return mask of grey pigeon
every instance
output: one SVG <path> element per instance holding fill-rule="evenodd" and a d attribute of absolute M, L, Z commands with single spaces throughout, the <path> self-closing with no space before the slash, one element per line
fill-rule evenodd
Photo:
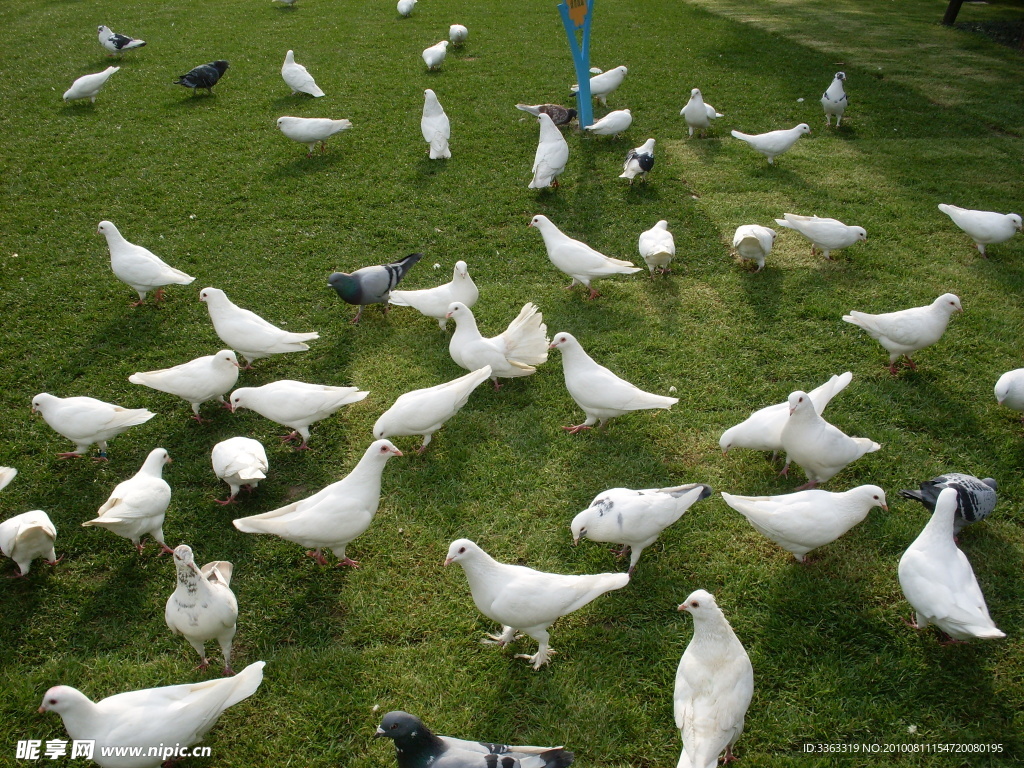
<path fill-rule="evenodd" d="M 957 506 L 954 518 L 954 535 L 958 535 L 961 530 L 968 525 L 986 518 L 993 510 L 997 500 L 997 482 L 992 478 L 980 479 L 971 475 L 950 472 L 920 483 L 920 490 L 901 490 L 899 495 L 921 502 L 925 507 L 934 512 L 936 502 L 941 491 L 946 488 L 954 488 L 957 493 Z"/>
<path fill-rule="evenodd" d="M 574 109 L 555 104 L 544 104 L 538 105 L 516 104 L 517 109 L 538 117 L 542 114 L 548 114 L 555 126 L 561 126 L 569 124 L 577 115 L 577 111 Z"/>
<path fill-rule="evenodd" d="M 104 25 L 99 25 L 98 30 L 98 39 L 100 44 L 113 55 L 124 51 L 146 46 L 146 41 L 137 39 L 116 33 Z"/>
<path fill-rule="evenodd" d="M 172 82 L 192 89 L 194 96 L 196 88 L 204 88 L 212 95 L 212 87 L 217 83 L 229 66 L 228 62 L 224 60 L 219 60 L 196 67 Z"/>
<path fill-rule="evenodd" d="M 622 173 L 619 178 L 628 178 L 631 185 L 638 174 L 642 180 L 646 181 L 647 173 L 654 167 L 654 148 L 655 142 L 653 138 L 648 140 L 641 146 L 630 150 L 627 154 Z"/>
<path fill-rule="evenodd" d="M 399 768 L 504 768 L 565 768 L 573 763 L 574 755 L 561 747 L 550 748 L 526 746 L 512 746 L 436 735 L 427 728 L 419 718 L 403 711 L 393 711 L 386 714 L 374 736 L 390 738 L 395 742 L 396 755 Z"/>
<path fill-rule="evenodd" d="M 422 257 L 423 253 L 413 253 L 394 263 L 364 267 L 356 270 L 352 273 L 336 272 L 329 276 L 328 283 L 346 303 L 359 306 L 359 310 L 351 322 L 358 323 L 364 306 L 370 304 L 384 304 L 387 312 L 390 292 L 396 287 L 405 275 Z"/>
<path fill-rule="evenodd" d="M 843 86 L 846 76 L 844 72 L 836 72 L 832 81 L 820 100 L 826 116 L 827 125 L 831 125 L 831 117 L 835 115 L 837 119 L 836 128 L 840 126 L 841 120 L 848 103 L 848 99 Z"/>

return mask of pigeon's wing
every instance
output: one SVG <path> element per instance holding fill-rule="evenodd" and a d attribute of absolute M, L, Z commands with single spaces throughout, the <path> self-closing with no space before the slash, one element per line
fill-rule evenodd
<path fill-rule="evenodd" d="M 159 509 L 170 496 L 169 488 L 166 483 L 136 482 L 137 478 L 133 478 L 116 487 L 107 502 L 99 509 L 97 518 L 89 522 L 94 525 L 102 525 L 132 520 L 139 520 L 153 516 L 153 509 Z"/>
<path fill-rule="evenodd" d="M 846 372 L 842 374 L 833 376 L 826 382 L 808 393 L 810 399 L 815 408 L 816 412 L 821 415 L 825 408 L 833 397 L 844 389 L 852 380 L 852 372 Z"/>
<path fill-rule="evenodd" d="M 536 626 L 545 626 L 562 616 L 577 610 L 605 592 L 625 586 L 629 580 L 628 574 L 563 575 L 539 572 L 532 569 L 525 568 L 508 573 L 511 577 L 491 604 L 495 615 L 509 618 L 504 623 L 524 629 Z"/>
<path fill-rule="evenodd" d="M 878 340 L 884 338 L 901 346 L 913 347 L 920 341 L 923 332 L 930 327 L 932 319 L 928 311 L 931 307 L 912 308 L 889 313 L 871 314 L 851 311 L 849 317 L 853 318 L 852 322 L 867 331 L 869 335 Z"/>
<path fill-rule="evenodd" d="M 643 409 L 649 407 L 648 401 L 652 393 L 647 393 L 599 364 L 594 363 L 593 367 L 588 366 L 584 376 L 571 387 L 567 385 L 571 395 L 583 407 L 592 406 L 596 408 L 624 411 Z"/>
<path fill-rule="evenodd" d="M 97 733 L 97 742 L 113 745 L 154 745 L 175 743 L 193 744 L 210 729 L 225 709 L 253 694 L 261 683 L 264 662 L 255 662 L 235 676 L 194 684 L 185 684 L 127 692 L 106 698 L 96 704 L 98 719 L 108 729 L 102 740 Z"/>
<path fill-rule="evenodd" d="M 319 93 L 323 93 L 307 70 L 302 64 L 295 63 L 285 66 L 282 70 L 282 76 L 286 83 L 292 90 L 309 94 Z"/>

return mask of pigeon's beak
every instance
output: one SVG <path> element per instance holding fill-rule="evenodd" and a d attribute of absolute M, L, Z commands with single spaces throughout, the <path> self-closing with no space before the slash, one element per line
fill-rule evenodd
<path fill-rule="evenodd" d="M 167 457 L 166 455 L 164 462 L 165 464 L 169 464 L 173 462 L 173 459 L 168 455 Z"/>
<path fill-rule="evenodd" d="M 400 457 L 404 455 L 399 449 L 395 448 L 393 452 L 394 455 Z"/>
<path fill-rule="evenodd" d="M 688 606 L 684 603 L 682 604 L 681 604 L 677 607 L 677 611 L 688 611 Z"/>
<path fill-rule="evenodd" d="M 556 342 L 550 342 L 547 348 L 549 350 L 554 349 L 558 347 L 558 343 Z"/>
<path fill-rule="evenodd" d="M 447 557 L 442 565 L 446 566 L 450 565 L 454 558 L 450 557 Z"/>
<path fill-rule="evenodd" d="M 888 512 L 889 510 L 888 506 L 886 504 L 882 504 L 881 507 L 884 511 Z"/>
<path fill-rule="evenodd" d="M 38 713 L 43 714 L 47 712 L 47 710 L 42 706 L 41 705 L 38 709 Z"/>
<path fill-rule="evenodd" d="M 382 728 L 378 726 L 375 732 L 374 737 L 376 738 L 385 736 L 385 732 Z"/>
<path fill-rule="evenodd" d="M 790 407 L 789 412 L 790 417 L 795 411 L 795 407 Z"/>
<path fill-rule="evenodd" d="M 452 317 L 452 313 L 451 312 L 447 312 L 445 316 L 446 319 L 450 319 Z"/>

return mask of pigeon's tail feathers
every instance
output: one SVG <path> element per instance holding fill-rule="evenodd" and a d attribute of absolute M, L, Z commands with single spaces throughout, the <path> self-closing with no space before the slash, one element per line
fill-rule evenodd
<path fill-rule="evenodd" d="M 18 470 L 12 467 L 0 467 L 0 489 L 6 488 L 17 474 Z"/>
<path fill-rule="evenodd" d="M 735 138 L 740 139 L 745 141 L 752 137 L 751 136 L 736 130 L 732 130 L 730 135 Z"/>
<path fill-rule="evenodd" d="M 303 342 L 319 339 L 319 334 L 316 332 L 308 332 L 306 333 L 289 333 L 285 339 L 286 343 L 295 343 L 299 345 L 299 349 L 304 350 L 309 349 Z"/>
<path fill-rule="evenodd" d="M 521 104 L 515 104 L 516 108 L 520 110 L 528 113 L 534 116 L 538 116 L 541 112 L 540 107 L 531 105 Z"/>
<path fill-rule="evenodd" d="M 156 414 L 146 409 L 131 409 L 117 408 L 115 411 L 115 417 L 111 421 L 116 421 L 119 425 L 127 427 L 142 424 L 153 418 Z"/>
<path fill-rule="evenodd" d="M 192 283 L 196 278 L 180 270 L 168 267 L 166 277 L 168 284 L 187 285 Z"/>
<path fill-rule="evenodd" d="M 212 686 L 223 684 L 229 679 L 232 683 L 230 692 L 221 706 L 222 711 L 247 698 L 256 692 L 263 679 L 263 669 L 265 665 L 265 661 L 258 661 L 249 665 L 239 673 L 231 678 L 219 678 L 193 686 L 193 690 L 206 686 Z"/>
<path fill-rule="evenodd" d="M 534 757 L 520 758 L 520 764 L 521 768 L 567 768 L 574 762 L 574 753 L 568 751 L 563 748 L 552 748 Z"/>
<path fill-rule="evenodd" d="M 899 491 L 901 497 L 915 500 L 927 506 L 922 492 L 918 490 L 904 489 Z"/>
<path fill-rule="evenodd" d="M 880 444 L 868 438 L 854 437 L 852 439 L 858 446 L 861 450 L 860 455 L 862 455 L 877 451 L 881 448 Z"/>
<path fill-rule="evenodd" d="M 229 587 L 233 571 L 233 564 L 227 561 L 212 561 L 200 567 L 201 572 L 208 581 L 221 583 Z"/>
<path fill-rule="evenodd" d="M 788 219 L 784 218 L 778 219 L 774 219 L 778 225 L 784 227 L 794 229 L 796 228 L 790 223 Z M 733 133 L 736 134 L 735 130 Z"/>
<path fill-rule="evenodd" d="M 606 573 L 593 575 L 594 584 L 595 588 L 600 589 L 599 595 L 625 587 L 629 583 L 630 577 L 628 573 Z"/>
<path fill-rule="evenodd" d="M 678 398 L 659 395 L 647 392 L 639 391 L 637 394 L 627 406 L 627 410 L 644 410 L 654 408 L 658 408 L 669 410 L 678 402 Z"/>
<path fill-rule="evenodd" d="M 547 329 L 540 312 L 534 303 L 526 303 L 518 315 L 501 335 L 506 344 L 506 358 L 513 364 L 519 363 L 529 367 L 539 365 L 547 360 L 549 340 L 546 333 Z"/>
<path fill-rule="evenodd" d="M 842 320 L 860 327 L 866 330 L 870 330 L 871 325 L 868 314 L 856 311 L 851 311 L 850 314 L 842 316 Z"/>
<path fill-rule="evenodd" d="M 696 500 L 702 500 L 709 497 L 713 494 L 713 490 L 710 485 L 699 483 L 690 484 L 667 488 L 658 489 L 660 492 L 668 494 L 676 498 L 682 496 L 699 487 L 701 491 Z"/>
<path fill-rule="evenodd" d="M 447 159 L 451 158 L 451 154 L 447 138 L 438 132 L 430 139 L 429 144 L 430 148 L 429 153 L 429 159 Z"/>
<path fill-rule="evenodd" d="M 252 465 L 242 468 L 238 473 L 239 478 L 245 481 L 258 481 L 266 478 L 266 475 L 259 466 Z"/>
<path fill-rule="evenodd" d="M 413 266 L 421 260 L 424 254 L 420 253 L 412 253 L 396 262 L 400 271 L 399 277 L 397 282 L 401 280 Z"/>

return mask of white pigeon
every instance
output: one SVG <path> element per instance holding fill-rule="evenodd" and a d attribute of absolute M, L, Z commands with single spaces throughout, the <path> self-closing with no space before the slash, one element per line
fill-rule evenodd
<path fill-rule="evenodd" d="M 1024 411 L 1024 368 L 1018 368 L 1002 374 L 997 381 L 994 390 L 996 399 L 999 405 L 1003 405 L 1017 411 Z"/>
<path fill-rule="evenodd" d="M 526 376 L 535 372 L 537 366 L 546 361 L 548 353 L 548 341 L 542 315 L 535 304 L 529 303 L 524 305 L 517 316 L 500 335 L 486 339 L 480 334 L 472 311 L 461 302 L 452 302 L 446 316 L 455 320 L 456 328 L 449 342 L 449 353 L 456 364 L 469 371 L 477 371 L 485 366 L 491 369 L 490 375 L 496 391 L 501 388 L 498 378 L 509 378 Z"/>
<path fill-rule="evenodd" d="M 951 204 L 938 204 L 939 210 L 949 216 L 955 224 L 972 238 L 981 254 L 986 257 L 986 245 L 1002 243 L 1011 239 L 1016 232 L 1022 229 L 1022 217 L 1014 213 L 1004 214 L 996 212 L 966 209 Z"/>
<path fill-rule="evenodd" d="M 409 17 L 413 11 L 418 0 L 398 0 L 397 9 L 398 14 L 403 17 Z"/>
<path fill-rule="evenodd" d="M 231 350 L 221 350 L 217 354 L 204 356 L 170 368 L 144 372 L 137 372 L 128 378 L 129 382 L 181 397 L 190 403 L 194 414 L 193 418 L 201 423 L 200 410 L 201 404 L 215 398 L 225 407 L 229 407 L 223 397 L 236 385 L 239 373 L 239 366 L 235 353 Z"/>
<path fill-rule="evenodd" d="M 844 72 L 836 72 L 832 82 L 823 94 L 821 101 L 827 121 L 827 125 L 831 126 L 831 117 L 835 115 L 837 119 L 836 128 L 840 126 L 841 120 L 848 103 L 848 99 L 844 89 L 844 83 L 846 76 Z"/>
<path fill-rule="evenodd" d="M 288 50 L 281 70 L 281 74 L 285 82 L 292 90 L 292 95 L 302 92 L 317 98 L 325 95 L 324 91 L 318 87 L 313 78 L 304 66 L 295 62 L 293 50 Z"/>
<path fill-rule="evenodd" d="M 693 137 L 695 129 L 700 130 L 703 137 L 706 133 L 711 121 L 724 116 L 716 111 L 715 108 L 703 101 L 702 92 L 697 88 L 693 88 L 688 102 L 680 112 L 687 124 L 689 131 L 689 137 Z"/>
<path fill-rule="evenodd" d="M 277 126 L 285 136 L 299 143 L 305 144 L 308 148 L 307 157 L 312 157 L 315 146 L 319 143 L 323 154 L 326 150 L 326 139 L 342 131 L 350 129 L 353 125 L 349 119 L 311 118 L 284 116 L 277 119 Z"/>
<path fill-rule="evenodd" d="M 626 66 L 620 66 L 603 73 L 598 70 L 598 74 L 590 78 L 590 85 L 591 97 L 597 99 L 602 105 L 607 106 L 606 97 L 618 88 L 622 83 L 628 71 Z M 570 87 L 571 93 L 576 93 L 580 90 L 577 83 Z"/>
<path fill-rule="evenodd" d="M 630 150 L 627 154 L 622 173 L 618 178 L 628 178 L 631 185 L 638 174 L 645 183 L 647 176 L 654 166 L 654 154 L 655 138 L 647 139 L 643 145 Z"/>
<path fill-rule="evenodd" d="M 165 622 L 173 634 L 183 635 L 201 657 L 200 669 L 208 668 L 210 661 L 205 652 L 205 642 L 215 639 L 220 646 L 224 660 L 224 675 L 235 675 L 231 667 L 231 645 L 236 632 L 238 609 L 236 598 L 229 586 L 234 567 L 228 561 L 213 561 L 199 568 L 195 563 L 192 548 L 183 544 L 174 549 L 173 556 L 176 572 L 176 588 L 165 604 Z"/>
<path fill-rule="evenodd" d="M 106 50 L 113 54 L 142 47 L 147 44 L 144 40 L 136 39 L 123 35 L 114 32 L 104 25 L 98 25 L 98 41 Z"/>
<path fill-rule="evenodd" d="M 16 476 L 18 471 L 13 467 L 0 466 L 0 489 L 4 488 L 11 483 Z"/>
<path fill-rule="evenodd" d="M 543 239 L 549 259 L 553 265 L 571 277 L 572 281 L 568 288 L 582 283 L 589 291 L 588 299 L 593 299 L 601 295 L 590 284 L 592 280 L 618 274 L 631 274 L 642 270 L 630 262 L 606 256 L 585 244 L 562 233 L 546 216 L 539 214 L 534 216 L 529 225 L 538 229 Z"/>
<path fill-rule="evenodd" d="M 239 307 L 230 301 L 223 290 L 207 287 L 200 292 L 199 299 L 206 303 L 216 333 L 227 346 L 242 355 L 248 361 L 244 369 L 250 369 L 253 360 L 277 354 L 309 350 L 307 341 L 319 339 L 317 332 L 297 333 L 286 331 L 271 324 L 251 311 Z"/>
<path fill-rule="evenodd" d="M 148 534 L 161 545 L 161 554 L 174 552 L 165 543 L 162 527 L 171 498 L 171 488 L 162 475 L 163 467 L 172 460 L 164 448 L 156 448 L 151 451 L 137 474 L 117 485 L 106 502 L 99 508 L 97 518 L 83 523 L 82 527 L 101 527 L 132 541 L 141 555 L 144 549 L 141 539 Z"/>
<path fill-rule="evenodd" d="M 742 259 L 756 262 L 758 266 L 755 272 L 759 272 L 763 269 L 766 257 L 772 249 L 777 233 L 772 229 L 759 225 L 740 225 L 735 231 L 732 244 L 737 253 Z"/>
<path fill-rule="evenodd" d="M 70 739 L 92 741 L 94 748 L 92 759 L 101 768 L 157 768 L 167 759 L 166 749 L 187 748 L 202 740 L 226 709 L 254 694 L 262 681 L 265 662 L 259 661 L 248 666 L 236 676 L 189 684 L 183 684 L 125 692 L 94 702 L 77 689 L 63 685 L 50 688 L 44 696 L 39 711 L 59 713 Z M 141 748 L 142 757 L 127 757 L 116 753 Z"/>
<path fill-rule="evenodd" d="M 938 496 L 932 516 L 920 534 L 901 557 L 898 568 L 898 578 L 904 594 L 916 613 L 914 628 L 923 629 L 932 623 L 954 640 L 966 640 L 974 638 L 1002 638 L 1006 635 L 996 627 L 990 616 L 980 587 L 968 559 L 953 541 L 954 516 L 957 508 L 957 491 L 953 488 L 945 488 Z"/>
<path fill-rule="evenodd" d="M 751 148 L 767 157 L 769 164 L 774 164 L 774 158 L 790 149 L 802 135 L 810 133 L 809 125 L 802 123 L 790 129 L 778 130 L 760 134 L 746 134 L 736 130 L 731 131 L 732 136 L 747 143 Z"/>
<path fill-rule="evenodd" d="M 69 101 L 89 98 L 94 104 L 97 95 L 109 78 L 121 68 L 112 66 L 101 72 L 82 76 L 75 80 L 63 96 L 63 101 Z"/>
<path fill-rule="evenodd" d="M 844 248 L 867 239 L 865 228 L 858 226 L 849 226 L 835 219 L 785 213 L 781 219 L 774 219 L 778 225 L 797 231 L 812 242 L 812 256 L 820 249 L 826 259 L 831 259 L 830 252 Z"/>
<path fill-rule="evenodd" d="M 454 45 L 460 45 L 465 42 L 468 37 L 468 29 L 464 25 L 458 24 L 451 24 L 449 30 L 449 40 Z"/>
<path fill-rule="evenodd" d="M 825 482 L 851 463 L 867 453 L 879 450 L 881 446 L 870 439 L 849 436 L 822 418 L 807 393 L 799 390 L 789 394 L 789 416 L 781 432 L 781 443 L 789 461 L 796 461 L 804 470 L 809 482 L 796 490 L 816 487 L 819 483 Z"/>
<path fill-rule="evenodd" d="M 790 405 L 788 401 L 764 407 L 752 413 L 746 420 L 726 430 L 720 437 L 719 445 L 724 455 L 734 448 L 740 448 L 761 451 L 772 451 L 775 455 L 783 450 L 781 433 L 789 418 Z M 816 412 L 820 415 L 833 397 L 844 389 L 852 379 L 852 372 L 846 372 L 840 375 L 834 375 L 826 382 L 807 393 Z"/>
<path fill-rule="evenodd" d="M 143 303 L 148 292 L 154 290 L 154 301 L 159 302 L 163 300 L 163 287 L 169 285 L 186 285 L 192 283 L 195 278 L 181 271 L 171 267 L 146 248 L 128 242 L 120 233 L 114 224 L 109 221 L 100 221 L 97 231 L 105 236 L 110 254 L 111 268 L 116 277 L 136 290 L 140 299 L 131 306 L 137 306 Z"/>
<path fill-rule="evenodd" d="M 804 562 L 807 552 L 834 541 L 865 519 L 870 510 L 877 505 L 888 512 L 884 491 L 876 485 L 863 485 L 845 492 L 837 493 L 816 489 L 775 496 L 742 496 L 722 493 L 723 500 L 733 509 L 742 514 L 756 530 L 795 556 L 797 561 Z"/>
<path fill-rule="evenodd" d="M 558 348 L 562 351 L 563 373 L 566 387 L 572 397 L 588 417 L 582 424 L 562 428 L 573 434 L 589 429 L 595 424 L 600 428 L 610 419 L 631 411 L 659 408 L 669 410 L 679 399 L 645 392 L 594 361 L 571 334 L 560 331 L 553 339 L 549 348 Z"/>
<path fill-rule="evenodd" d="M 731 750 L 743 731 L 745 715 L 753 695 L 753 671 L 748 655 L 712 595 L 704 590 L 696 590 L 677 609 L 690 613 L 694 621 L 693 637 L 682 655 L 677 669 L 673 699 L 675 722 L 681 733 L 683 747 L 677 768 L 716 768 L 719 757 L 724 750 L 726 764 L 736 759 Z"/>
<path fill-rule="evenodd" d="M 434 70 L 440 67 L 445 59 L 448 45 L 450 44 L 448 40 L 443 40 L 423 50 L 422 57 L 426 65 L 428 70 Z"/>
<path fill-rule="evenodd" d="M 241 488 L 255 489 L 261 480 L 265 479 L 269 464 L 264 447 L 259 441 L 248 437 L 236 436 L 217 443 L 211 451 L 211 462 L 216 476 L 229 485 L 231 495 L 225 500 L 214 499 L 219 504 L 223 505 L 233 503 Z"/>
<path fill-rule="evenodd" d="M 604 491 L 594 498 L 589 507 L 575 516 L 570 526 L 575 546 L 582 537 L 599 542 L 621 544 L 621 548 L 616 557 L 622 557 L 628 552 L 632 553 L 628 571 L 632 576 L 643 550 L 655 542 L 662 531 L 677 521 L 694 503 L 711 495 L 713 489 L 706 484 L 693 483 L 669 488 L 637 490 L 625 488 L 616 488 Z"/>
<path fill-rule="evenodd" d="M 437 431 L 465 405 L 473 391 L 491 376 L 491 369 L 488 364 L 480 369 L 448 382 L 433 387 L 415 390 L 400 395 L 389 409 L 378 418 L 373 428 L 373 435 L 375 439 L 399 436 L 421 435 L 423 440 L 416 453 L 423 453 L 431 441 L 433 433 Z"/>
<path fill-rule="evenodd" d="M 76 458 L 85 453 L 92 444 L 97 444 L 100 450 L 97 460 L 106 460 L 107 441 L 131 427 L 146 422 L 157 414 L 144 409 L 128 409 L 89 397 L 76 397 L 62 398 L 41 392 L 32 399 L 32 413 L 38 412 L 52 429 L 76 444 L 76 450 L 57 454 L 59 458 Z"/>
<path fill-rule="evenodd" d="M 56 556 L 54 548 L 57 531 L 47 514 L 41 510 L 33 510 L 12 517 L 0 522 L 0 552 L 14 561 L 19 568 L 14 577 L 24 577 L 29 573 L 32 560 L 41 557 L 50 565 L 55 565 L 60 561 Z"/>
<path fill-rule="evenodd" d="M 354 387 L 340 387 L 306 383 L 287 379 L 274 382 L 258 387 L 241 387 L 230 394 L 230 404 L 233 412 L 241 408 L 248 408 L 273 421 L 295 430 L 281 438 L 285 443 L 301 439 L 299 450 L 308 449 L 309 431 L 310 425 L 327 417 L 346 405 L 363 400 L 369 393 Z"/>
<path fill-rule="evenodd" d="M 271 2 L 281 2 L 283 6 L 289 7 L 290 8 L 294 7 L 297 0 L 271 0 Z"/>
<path fill-rule="evenodd" d="M 429 144 L 429 159 L 447 159 L 451 157 L 451 152 L 449 147 L 450 131 L 450 121 L 433 90 L 428 88 L 424 92 L 424 105 L 421 120 L 421 132 L 424 139 Z"/>
<path fill-rule="evenodd" d="M 468 266 L 465 261 L 459 260 L 454 266 L 452 281 L 434 288 L 418 290 L 395 290 L 390 292 L 388 301 L 391 305 L 412 307 L 424 315 L 437 319 L 441 330 L 446 329 L 448 308 L 452 302 L 458 301 L 469 307 L 473 306 L 479 298 L 479 291 L 468 272 Z"/>
<path fill-rule="evenodd" d="M 517 658 L 524 658 L 531 662 L 535 671 L 548 662 L 555 651 L 549 647 L 549 635 L 547 628 L 559 618 L 582 607 L 604 593 L 627 586 L 630 578 L 627 573 L 606 573 L 590 575 L 564 575 L 538 571 L 525 566 L 501 563 L 492 558 L 470 539 L 458 539 L 451 543 L 444 566 L 457 562 L 465 572 L 476 608 L 486 616 L 502 625 L 501 635 L 489 635 L 485 643 L 503 646 L 513 641 L 520 630 L 538 642 L 539 646 L 535 655 L 517 654 Z"/>
<path fill-rule="evenodd" d="M 534 189 L 542 189 L 551 186 L 558 186 L 558 176 L 564 171 L 569 155 L 569 147 L 561 132 L 548 114 L 542 113 L 538 115 L 539 128 L 539 140 L 532 169 L 533 177 L 527 188 Z"/>
<path fill-rule="evenodd" d="M 890 354 L 890 372 L 896 376 L 896 360 L 905 355 L 909 367 L 916 371 L 916 365 L 909 356 L 915 352 L 937 342 L 944 333 L 953 313 L 963 311 L 959 298 L 950 292 L 939 297 L 929 305 L 881 314 L 871 314 L 855 311 L 841 317 L 844 321 L 859 326 L 880 343 Z"/>
<path fill-rule="evenodd" d="M 643 232 L 639 237 L 638 245 L 640 254 L 649 268 L 653 280 L 656 269 L 663 275 L 670 272 L 669 265 L 676 252 L 673 234 L 668 229 L 668 220 L 660 220 L 650 229 Z"/>
<path fill-rule="evenodd" d="M 595 135 L 618 135 L 628 129 L 632 123 L 633 119 L 630 109 L 623 109 L 610 112 L 606 115 L 592 124 L 584 127 L 583 130 L 588 131 Z"/>
<path fill-rule="evenodd" d="M 263 514 L 234 520 L 233 524 L 240 531 L 250 533 L 268 533 L 313 549 L 305 553 L 324 566 L 327 562 L 321 550 L 329 547 L 339 559 L 338 566 L 346 565 L 357 568 L 360 564 L 346 556 L 346 546 L 369 528 L 380 503 L 381 479 L 385 465 L 390 457 L 404 455 L 389 441 L 385 439 L 372 442 L 358 463 L 348 475 L 311 496 Z"/>

